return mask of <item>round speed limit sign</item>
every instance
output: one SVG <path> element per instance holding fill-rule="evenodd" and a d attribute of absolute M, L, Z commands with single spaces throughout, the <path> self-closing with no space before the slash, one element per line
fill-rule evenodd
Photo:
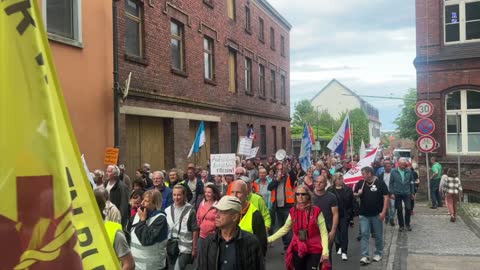
<path fill-rule="evenodd" d="M 416 113 L 418 117 L 423 118 L 431 116 L 433 112 L 433 105 L 430 101 L 426 101 L 424 100 L 422 101 L 418 101 L 416 104 Z"/>

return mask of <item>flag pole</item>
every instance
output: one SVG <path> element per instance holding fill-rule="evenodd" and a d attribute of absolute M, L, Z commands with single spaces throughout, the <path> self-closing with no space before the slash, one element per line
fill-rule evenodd
<path fill-rule="evenodd" d="M 208 145 L 206 141 L 204 146 L 206 147 L 204 147 L 206 159 L 206 164 L 208 165 L 209 160 L 208 149 L 207 150 Z M 206 134 L 205 132 L 205 136 L 206 138 Z M 210 170 L 209 173 L 210 175 Z M 207 141 L 207 138 L 206 139 Z"/>
<path fill-rule="evenodd" d="M 354 148 L 353 141 L 353 126 L 350 120 L 351 119 L 349 119 L 350 137 L 350 141 L 351 147 L 350 146 L 351 157 L 352 162 L 353 160 L 353 146 Z M 348 119 L 349 117 L 349 113 L 348 115 L 347 113 Z"/>

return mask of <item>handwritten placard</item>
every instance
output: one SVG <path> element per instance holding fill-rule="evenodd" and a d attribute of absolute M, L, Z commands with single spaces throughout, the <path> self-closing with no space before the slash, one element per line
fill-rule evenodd
<path fill-rule="evenodd" d="M 219 175 L 234 174 L 234 172 L 236 164 L 236 157 L 234 153 L 228 154 L 211 154 L 210 157 L 210 162 L 211 174 L 214 175 Z"/>
<path fill-rule="evenodd" d="M 104 165 L 115 165 L 118 163 L 119 153 L 119 148 L 118 148 L 109 147 L 105 149 Z"/>
<path fill-rule="evenodd" d="M 259 149 L 259 147 L 253 147 L 255 148 L 251 148 L 251 152 L 249 156 L 245 159 L 251 159 L 256 157 Z"/>
<path fill-rule="evenodd" d="M 241 136 L 239 142 L 238 149 L 237 154 L 238 152 L 238 155 L 250 156 L 251 154 L 251 152 L 253 141 L 251 138 L 248 138 L 244 136 Z"/>

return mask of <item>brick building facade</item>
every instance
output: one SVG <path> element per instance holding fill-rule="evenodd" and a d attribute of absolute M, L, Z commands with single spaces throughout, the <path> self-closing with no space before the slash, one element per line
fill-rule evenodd
<path fill-rule="evenodd" d="M 416 32 L 417 56 L 414 62 L 417 72 L 417 82 L 418 100 L 430 100 L 434 106 L 434 112 L 431 117 L 436 124 L 436 128 L 432 136 L 439 142 L 439 146 L 433 154 L 437 156 L 444 167 L 457 167 L 457 116 L 459 121 L 460 139 L 461 179 L 465 189 L 480 192 L 480 1 L 474 0 L 416 0 Z"/>
<path fill-rule="evenodd" d="M 249 125 L 253 125 L 256 136 L 255 146 L 260 146 L 259 156 L 266 156 L 281 148 L 290 149 L 289 33 L 291 25 L 264 0 L 193 0 L 189 1 L 169 0 L 127 0 L 118 7 L 120 79 L 123 83 L 132 72 L 128 96 L 122 103 L 120 109 L 120 142 L 121 152 L 120 161 L 126 163 L 130 173 L 143 162 L 150 162 L 154 169 L 184 168 L 189 161 L 205 166 L 210 153 L 236 153 L 239 136 L 246 136 Z M 201 120 L 205 122 L 207 142 L 200 153 L 189 159 L 186 158 Z"/>

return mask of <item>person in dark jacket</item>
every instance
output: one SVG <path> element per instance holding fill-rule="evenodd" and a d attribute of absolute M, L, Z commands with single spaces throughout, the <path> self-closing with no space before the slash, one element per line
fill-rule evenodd
<path fill-rule="evenodd" d="M 401 158 L 398 163 L 398 168 L 393 169 L 391 172 L 389 187 L 390 194 L 391 198 L 395 200 L 395 207 L 397 212 L 397 216 L 399 228 L 400 232 L 404 231 L 404 227 L 406 224 L 406 230 L 411 231 L 410 221 L 411 209 L 412 205 L 411 202 L 414 197 L 414 180 L 412 171 L 407 168 L 407 159 Z M 403 212 L 403 208 L 402 201 L 405 206 L 405 212 Z"/>
<path fill-rule="evenodd" d="M 338 251 L 341 248 L 342 260 L 348 260 L 347 254 L 348 246 L 348 232 L 349 222 L 351 217 L 353 205 L 353 193 L 352 189 L 348 186 L 344 184 L 343 179 L 343 174 L 339 173 L 335 173 L 333 176 L 333 185 L 326 190 L 334 194 L 337 198 L 338 210 L 339 216 L 339 220 L 337 228 L 337 233 L 335 241 L 336 246 Z"/>
<path fill-rule="evenodd" d="M 241 212 L 241 217 L 239 223 L 240 228 L 255 235 L 260 243 L 263 254 L 265 257 L 267 250 L 267 233 L 265 225 L 265 222 L 261 213 L 253 204 L 247 201 L 248 189 L 247 184 L 242 180 L 237 180 L 232 183 L 232 190 L 231 195 L 237 197 L 241 202 L 242 209 Z"/>
<path fill-rule="evenodd" d="M 137 270 L 162 269 L 166 268 L 166 259 L 167 255 L 166 248 L 169 229 L 165 214 L 162 209 L 162 198 L 161 193 L 157 190 L 153 189 L 145 192 L 142 201 L 142 207 L 139 208 L 134 218 L 133 225 L 131 231 L 132 241 L 132 253 L 135 260 L 135 265 Z"/>
<path fill-rule="evenodd" d="M 392 165 L 391 161 L 389 160 L 385 160 L 383 164 L 384 166 L 383 165 L 384 170 L 383 171 L 378 178 L 380 180 L 384 181 L 388 188 L 389 186 L 391 177 Z M 395 226 L 394 218 L 395 212 L 395 200 L 391 198 L 390 197 L 389 203 L 389 207 L 387 211 L 387 215 L 385 218 L 385 223 L 390 223 L 391 226 Z M 412 210 L 413 208 L 413 203 L 412 205 Z"/>
<path fill-rule="evenodd" d="M 189 203 L 193 206 L 195 210 L 197 210 L 199 205 L 203 199 L 204 191 L 204 185 L 201 179 L 201 177 L 196 175 L 195 170 L 192 166 L 187 169 L 187 178 L 184 180 L 186 184 L 189 188 L 192 194 L 192 196 L 190 200 L 189 198 Z"/>
<path fill-rule="evenodd" d="M 108 165 L 107 169 L 105 174 L 106 180 L 104 184 L 105 189 L 109 192 L 109 197 L 111 202 L 119 209 L 121 216 L 121 224 L 124 229 L 128 222 L 130 215 L 129 194 L 129 190 L 125 183 L 119 180 L 120 170 L 117 166 L 113 165 Z"/>
<path fill-rule="evenodd" d="M 162 210 L 164 210 L 170 206 L 173 202 L 173 198 L 172 191 L 169 187 L 165 186 L 164 181 L 164 176 L 163 172 L 159 171 L 155 171 L 152 173 L 153 181 L 153 187 L 150 189 L 157 189 L 162 195 Z"/>
<path fill-rule="evenodd" d="M 220 269 L 219 265 L 228 269 L 232 269 L 241 270 L 245 269 L 252 270 L 265 270 L 264 258 L 260 243 L 254 235 L 245 231 L 241 230 L 238 226 L 241 217 L 240 213 L 242 208 L 240 200 L 233 196 L 226 195 L 214 206 L 217 210 L 215 220 L 215 224 L 218 229 L 217 233 L 212 234 L 207 237 L 205 248 L 199 251 L 199 258 L 198 270 L 215 270 Z"/>
<path fill-rule="evenodd" d="M 164 184 L 171 189 L 173 189 L 174 186 L 178 184 L 180 184 L 184 186 L 186 191 L 187 201 L 193 200 L 192 199 L 193 195 L 185 180 L 182 180 L 179 176 L 180 173 L 176 170 L 178 169 L 171 169 L 169 172 L 167 181 L 164 181 Z"/>
<path fill-rule="evenodd" d="M 272 200 L 272 208 L 273 216 L 277 217 L 276 224 L 285 224 L 286 221 L 289 215 L 290 208 L 294 206 L 295 194 L 294 187 L 296 186 L 297 180 L 295 173 L 288 168 L 288 164 L 285 164 L 281 161 L 277 162 L 276 173 L 273 180 L 269 184 L 267 188 L 271 192 Z M 284 251 L 287 250 L 293 236 L 292 232 L 289 232 L 288 234 L 282 237 L 282 239 L 284 246 Z"/>

